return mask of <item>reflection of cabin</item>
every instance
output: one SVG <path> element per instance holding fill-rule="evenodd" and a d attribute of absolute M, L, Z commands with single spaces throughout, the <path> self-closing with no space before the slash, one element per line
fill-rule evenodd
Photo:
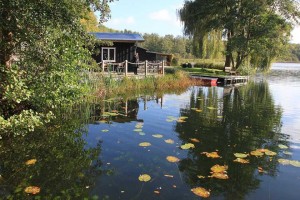
<path fill-rule="evenodd" d="M 156 52 L 153 52 L 141 47 L 137 47 L 137 49 L 136 50 L 139 55 L 139 59 L 142 61 L 146 60 L 155 62 L 158 61 L 163 61 L 165 62 L 167 66 L 169 66 L 171 65 L 171 61 L 173 57 L 173 55 L 172 54 L 168 54 Z"/>
<path fill-rule="evenodd" d="M 126 60 L 130 61 L 132 60 L 137 47 L 138 43 L 144 41 L 144 39 L 141 35 L 137 34 L 121 33 L 102 33 L 98 32 L 96 33 L 90 33 L 93 35 L 99 40 L 103 41 L 104 42 L 112 42 L 112 46 L 106 45 L 97 46 L 98 51 L 97 55 L 93 55 L 93 58 L 97 61 L 95 62 L 99 63 L 103 61 L 108 62 L 118 62 L 116 63 L 122 62 Z"/>

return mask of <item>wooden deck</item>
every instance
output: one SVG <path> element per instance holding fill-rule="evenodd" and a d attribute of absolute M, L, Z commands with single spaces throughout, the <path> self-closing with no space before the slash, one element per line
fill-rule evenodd
<path fill-rule="evenodd" d="M 249 79 L 249 76 L 237 76 L 233 75 L 227 76 L 205 76 L 193 75 L 190 77 L 200 79 L 205 83 L 209 85 L 214 86 L 220 85 L 225 86 L 230 85 L 243 84 L 247 83 Z"/>

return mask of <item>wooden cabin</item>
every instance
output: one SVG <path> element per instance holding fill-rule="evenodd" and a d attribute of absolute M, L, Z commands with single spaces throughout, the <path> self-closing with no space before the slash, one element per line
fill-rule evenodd
<path fill-rule="evenodd" d="M 141 47 L 137 47 L 136 51 L 139 55 L 139 57 L 140 61 L 149 60 L 147 61 L 157 62 L 164 61 L 166 64 L 166 66 L 170 66 L 171 64 L 172 58 L 173 60 L 173 56 L 172 54 L 168 54 L 156 52 L 153 52 Z"/>
<path fill-rule="evenodd" d="M 105 45 L 95 47 L 99 49 L 98 53 L 93 55 L 93 57 L 96 61 L 98 63 L 103 62 L 101 61 L 108 62 L 115 62 L 117 63 L 122 62 L 126 60 L 130 61 L 132 60 L 137 48 L 139 42 L 143 42 L 144 38 L 139 34 L 125 33 L 109 33 L 95 32 L 90 34 L 94 35 L 94 36 L 98 39 L 104 42 L 106 42 L 104 41 L 112 42 L 112 46 L 105 46 Z"/>

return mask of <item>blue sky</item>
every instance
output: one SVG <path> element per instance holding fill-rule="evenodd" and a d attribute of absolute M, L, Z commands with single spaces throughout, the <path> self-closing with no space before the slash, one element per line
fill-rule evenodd
<path fill-rule="evenodd" d="M 111 19 L 107 22 L 105 24 L 107 27 L 119 30 L 123 30 L 125 29 L 135 31 L 142 33 L 156 33 L 162 36 L 169 34 L 171 34 L 175 36 L 179 35 L 183 35 L 182 27 L 183 27 L 177 16 L 176 11 L 182 7 L 184 0 L 124 0 L 121 0 L 110 3 L 111 13 Z M 296 43 L 300 43 L 300 25 L 294 29 L 292 33 L 293 37 L 291 42 Z"/>

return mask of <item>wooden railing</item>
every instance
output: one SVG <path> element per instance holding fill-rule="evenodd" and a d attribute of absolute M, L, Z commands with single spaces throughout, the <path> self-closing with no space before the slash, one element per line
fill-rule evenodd
<path fill-rule="evenodd" d="M 97 64 L 101 67 L 100 68 L 102 73 L 114 73 L 120 75 L 128 76 L 130 73 L 128 70 L 130 64 L 133 67 L 138 67 L 137 69 L 138 75 L 144 75 L 146 76 L 155 74 L 159 74 L 164 75 L 164 69 L 165 65 L 164 61 L 158 62 L 150 62 L 146 60 L 147 61 L 137 63 L 129 62 L 126 60 L 123 62 L 119 63 L 105 62 L 101 62 Z"/>

